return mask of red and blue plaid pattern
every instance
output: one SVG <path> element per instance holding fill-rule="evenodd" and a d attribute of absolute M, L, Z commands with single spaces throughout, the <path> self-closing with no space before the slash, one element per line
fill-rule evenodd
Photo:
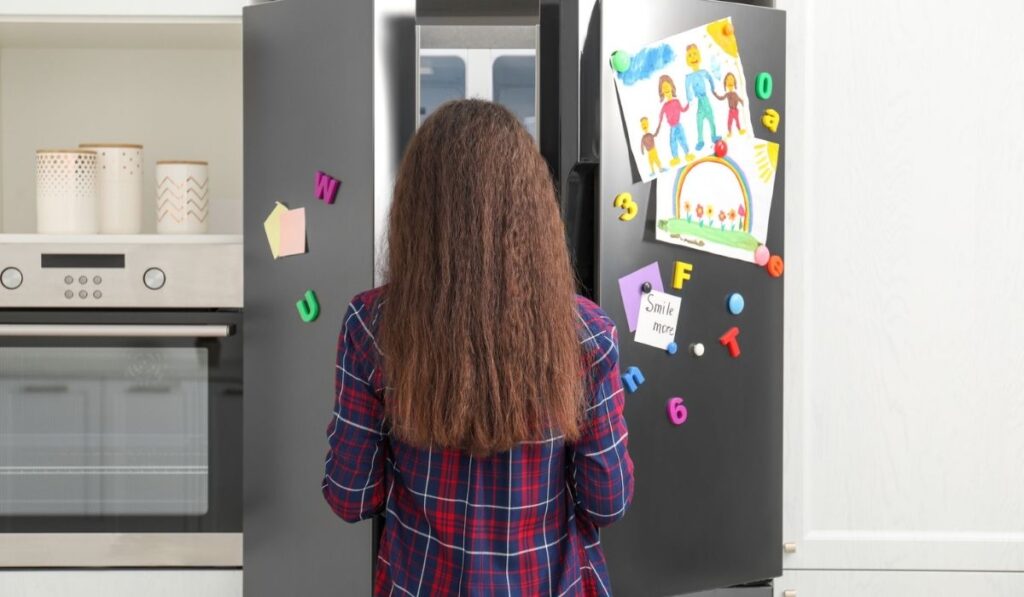
<path fill-rule="evenodd" d="M 619 378 L 617 334 L 612 320 L 592 301 L 577 298 L 581 337 L 594 385 L 582 437 L 576 444 L 566 444 L 560 435 L 518 445 L 511 451 L 479 459 L 456 450 L 413 448 L 389 436 L 382 400 L 384 385 L 374 333 L 382 299 L 382 288 L 356 295 L 348 309 L 338 344 L 335 409 L 327 431 L 329 445 L 322 490 L 334 513 L 350 523 L 383 513 L 386 522 L 379 550 L 373 595 L 444 596 L 609 596 L 610 586 L 606 564 L 599 545 L 599 528 L 623 517 L 633 495 L 633 465 L 627 451 L 627 428 L 623 417 L 624 395 Z"/>

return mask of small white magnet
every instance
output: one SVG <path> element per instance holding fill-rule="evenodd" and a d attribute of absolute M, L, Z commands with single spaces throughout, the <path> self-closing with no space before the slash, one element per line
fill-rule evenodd
<path fill-rule="evenodd" d="M 690 345 L 690 350 L 691 354 L 695 357 L 699 357 L 703 356 L 705 349 L 703 343 L 695 343 Z"/>

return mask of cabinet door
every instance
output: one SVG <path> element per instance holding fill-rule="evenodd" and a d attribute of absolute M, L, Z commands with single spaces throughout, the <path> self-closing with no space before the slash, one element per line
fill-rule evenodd
<path fill-rule="evenodd" d="M 825 570 L 787 570 L 775 584 L 774 597 L 926 597 L 968 595 L 972 597 L 1003 597 L 1024 595 L 1024 575 L 1017 573 L 992 573 L 980 574 L 967 572 L 866 570 L 860 571 Z"/>
<path fill-rule="evenodd" d="M 799 76 L 790 81 L 799 110 L 791 109 L 790 129 L 804 131 L 789 154 L 791 193 L 798 215 L 788 239 L 785 437 L 785 541 L 796 543 L 796 551 L 783 559 L 786 569 L 950 570 L 1016 572 L 1024 570 L 1024 406 L 1021 299 L 1024 295 L 1024 274 L 1015 225 L 1024 215 L 1019 195 L 1020 171 L 981 161 L 976 170 L 950 167 L 950 149 L 982 145 L 994 130 L 1022 130 L 1023 115 L 980 112 L 976 120 L 951 120 L 952 129 L 934 124 L 947 115 L 939 104 L 904 111 L 912 90 L 932 83 L 936 72 L 971 72 L 975 81 L 998 80 L 1007 72 L 1006 64 L 948 50 L 953 35 L 958 47 L 983 48 L 987 56 L 1019 55 L 1016 41 L 973 25 L 990 17 L 982 5 L 938 5 L 913 15 L 916 36 L 889 36 L 877 28 L 885 0 L 825 4 L 811 0 L 786 0 L 794 25 L 792 54 Z M 916 595 L 1019 595 L 1024 591 L 983 592 L 984 574 L 978 574 L 978 587 L 859 594 Z M 875 89 L 903 89 L 908 95 L 854 93 L 846 83 L 870 78 Z M 1004 23 L 1024 20 L 1024 4 L 1014 3 L 998 16 Z M 933 258 L 920 238 L 944 239 L 950 249 Z M 1020 96 L 1024 83 L 1017 69 L 1002 91 Z M 1020 155 L 1024 146 L 1017 136 L 993 155 Z M 893 71 L 872 66 L 897 56 L 914 62 Z M 897 139 L 913 139 L 914 152 L 880 148 Z M 900 586 L 880 580 L 876 586 Z"/>
<path fill-rule="evenodd" d="M 89 570 L 0 570 L 0 596 L 61 597 L 71 595 L 83 597 L 242 597 L 242 570 L 121 570 L 111 571 Z"/>

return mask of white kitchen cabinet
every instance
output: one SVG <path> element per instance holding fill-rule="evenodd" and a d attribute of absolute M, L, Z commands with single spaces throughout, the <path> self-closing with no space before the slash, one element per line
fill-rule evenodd
<path fill-rule="evenodd" d="M 1024 70 L 1014 36 L 992 35 L 989 23 L 994 13 L 1000 23 L 1024 23 L 1024 3 L 1003 3 L 997 13 L 981 5 L 931 3 L 927 10 L 897 9 L 884 0 L 844 3 L 780 0 L 790 17 L 788 89 L 790 131 L 800 131 L 787 138 L 787 199 L 784 535 L 797 549 L 783 558 L 784 568 L 823 570 L 795 575 L 819 590 L 799 595 L 1023 595 L 1024 569 L 1024 350 L 1024 315 L 1024 268 L 1016 228 L 1024 216 L 1019 190 L 1024 143 L 1011 133 L 1024 130 L 1021 110 L 977 109 L 921 100 L 920 91 L 929 90 L 969 98 L 972 94 L 952 84 L 954 73 L 969 73 L 979 92 L 990 82 L 1003 98 L 1024 95 Z M 964 575 L 849 573 L 841 570 L 964 570 Z M 930 590 L 909 589 L 919 580 L 944 578 Z M 840 579 L 862 582 L 860 593 L 846 588 Z"/>
<path fill-rule="evenodd" d="M 254 3 L 253 0 L 91 0 L 87 2 L 80 0 L 1 0 L 0 5 L 0 15 L 90 16 L 130 16 L 157 17 L 218 16 L 240 16 L 243 6 Z"/>
<path fill-rule="evenodd" d="M 0 233 L 35 233 L 35 150 L 76 147 L 81 143 L 135 143 L 144 145 L 143 184 L 143 232 L 155 232 L 156 204 L 155 161 L 185 159 L 209 161 L 210 182 L 210 233 L 238 234 L 241 230 L 242 168 L 242 72 L 240 16 L 170 18 L 148 17 L 110 17 L 4 16 L 0 8 Z"/>
<path fill-rule="evenodd" d="M 955 597 L 963 596 L 978 597 L 1018 597 L 1024 594 L 1024 575 L 1020 573 L 920 571 L 849 571 L 824 570 L 786 570 L 782 578 L 776 580 L 774 593 L 775 597 Z"/>
<path fill-rule="evenodd" d="M 127 570 L 105 571 L 12 571 L 0 570 L 0 595 L 7 597 L 63 597 L 71 595 L 81 597 L 242 597 L 242 570 Z"/>

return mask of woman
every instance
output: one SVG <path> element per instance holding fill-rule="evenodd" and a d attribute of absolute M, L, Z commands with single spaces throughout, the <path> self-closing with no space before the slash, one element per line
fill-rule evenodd
<path fill-rule="evenodd" d="M 615 327 L 599 306 L 574 294 L 574 283 L 552 181 L 533 140 L 511 112 L 487 101 L 467 100 L 444 104 L 422 124 L 406 151 L 396 181 L 388 231 L 387 285 L 355 296 L 348 309 L 339 341 L 335 413 L 328 427 L 329 445 L 322 491 L 334 512 L 350 523 L 382 513 L 385 523 L 376 564 L 373 595 L 516 595 L 586 596 L 611 594 L 597 529 L 622 517 L 633 493 L 633 466 L 628 454 Z"/>
<path fill-rule="evenodd" d="M 681 115 L 689 109 L 689 103 L 683 105 L 676 96 L 676 87 L 671 77 L 667 75 L 661 75 L 658 84 L 659 98 L 663 103 L 658 122 L 654 135 L 657 136 L 663 122 L 667 122 L 670 130 L 669 140 L 672 157 L 670 161 L 671 166 L 678 166 L 681 162 L 679 148 L 688 162 L 693 160 L 694 156 L 690 152 L 681 120 Z"/>

